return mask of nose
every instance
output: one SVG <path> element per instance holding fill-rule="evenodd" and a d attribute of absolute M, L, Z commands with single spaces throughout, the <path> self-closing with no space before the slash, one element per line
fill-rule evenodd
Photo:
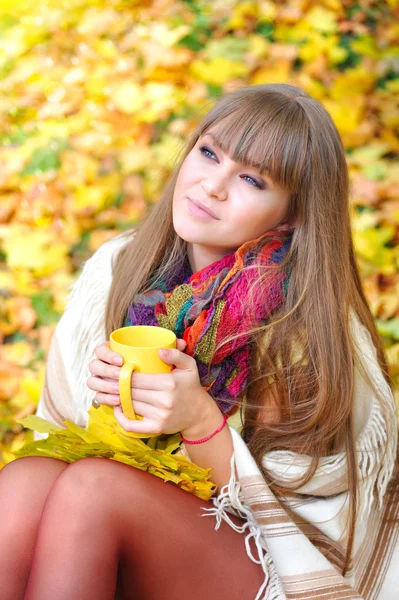
<path fill-rule="evenodd" d="M 227 197 L 227 192 L 224 183 L 220 177 L 216 177 L 210 178 L 202 179 L 201 186 L 208 196 L 212 196 L 217 198 L 219 200 L 224 201 Z"/>

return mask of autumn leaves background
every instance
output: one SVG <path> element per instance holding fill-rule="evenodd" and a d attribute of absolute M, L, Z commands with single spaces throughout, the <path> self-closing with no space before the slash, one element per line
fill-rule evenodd
<path fill-rule="evenodd" d="M 274 2 L 270 1 L 117 0 L 0 0 L 0 467 L 14 457 L 11 452 L 32 436 L 14 421 L 35 412 L 43 382 L 46 357 L 52 332 L 64 309 L 69 287 L 78 276 L 82 263 L 108 238 L 141 222 L 146 206 L 156 202 L 178 151 L 200 117 L 221 94 L 238 86 L 283 81 L 299 86 L 323 103 L 336 123 L 346 147 L 352 187 L 353 232 L 364 288 L 387 349 L 392 376 L 399 384 L 399 165 L 395 160 L 399 149 L 398 0 L 345 2 L 339 0 Z"/>

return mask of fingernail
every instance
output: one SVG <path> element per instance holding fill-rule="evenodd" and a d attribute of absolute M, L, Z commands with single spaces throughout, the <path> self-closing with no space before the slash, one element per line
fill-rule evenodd
<path fill-rule="evenodd" d="M 117 365 L 122 365 L 123 362 L 121 357 L 117 356 L 113 358 L 113 363 Z"/>
<path fill-rule="evenodd" d="M 114 370 L 113 371 L 113 375 L 118 378 L 119 378 L 121 370 L 120 369 L 116 369 Z"/>

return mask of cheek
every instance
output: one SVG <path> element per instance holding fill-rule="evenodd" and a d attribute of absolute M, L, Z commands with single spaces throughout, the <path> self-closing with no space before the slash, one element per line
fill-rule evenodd
<path fill-rule="evenodd" d="M 276 205 L 265 208 L 257 203 L 252 204 L 248 203 L 244 207 L 240 206 L 234 214 L 234 218 L 231 221 L 232 228 L 239 233 L 240 237 L 244 237 L 248 239 L 259 236 L 269 229 L 275 226 L 280 221 L 281 209 L 280 205 Z"/>

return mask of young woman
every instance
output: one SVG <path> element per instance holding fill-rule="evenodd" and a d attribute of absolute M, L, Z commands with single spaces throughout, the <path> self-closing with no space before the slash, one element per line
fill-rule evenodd
<path fill-rule="evenodd" d="M 146 600 L 207 599 L 360 598 L 385 600 L 396 597 L 399 581 L 391 566 L 398 560 L 397 420 L 385 355 L 361 286 L 353 249 L 349 211 L 349 181 L 344 149 L 335 125 L 321 104 L 296 87 L 281 83 L 242 88 L 224 96 L 204 117 L 192 135 L 159 200 L 138 231 L 117 236 L 105 244 L 86 263 L 51 342 L 44 387 L 37 414 L 63 427 L 63 418 L 85 427 L 90 403 L 113 406 L 116 418 L 125 431 L 182 435 L 181 452 L 200 467 L 210 468 L 217 490 L 210 503 L 138 469 L 107 459 L 82 458 L 69 464 L 50 455 L 23 457 L 7 465 L 0 475 L 0 511 L 4 518 L 0 536 L 1 600 L 125 599 Z M 109 333 L 131 323 L 156 325 L 175 330 L 179 346 L 160 357 L 175 367 L 170 373 L 156 375 L 132 374 L 132 395 L 135 412 L 144 416 L 142 421 L 127 420 L 119 406 L 118 385 L 120 357 L 109 349 Z"/>

